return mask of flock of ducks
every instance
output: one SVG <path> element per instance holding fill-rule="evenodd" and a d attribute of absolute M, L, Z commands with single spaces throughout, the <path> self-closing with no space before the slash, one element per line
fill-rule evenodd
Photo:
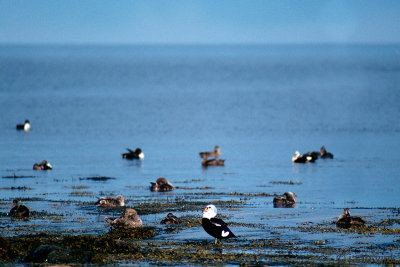
<path fill-rule="evenodd" d="M 236 237 L 225 222 L 221 219 L 215 218 L 217 214 L 217 209 L 214 205 L 210 204 L 203 210 L 202 221 L 202 226 L 207 233 L 215 238 L 215 244 L 220 244 L 222 239 Z M 121 216 L 117 218 L 112 218 L 106 217 L 105 219 L 113 228 L 135 228 L 142 227 L 143 223 L 136 210 L 131 208 L 126 208 Z M 333 154 L 326 151 L 325 147 L 321 146 L 320 152 L 309 152 L 302 155 L 297 150 L 291 162 L 298 163 L 314 162 L 319 158 L 333 158 Z M 224 166 L 225 160 L 220 159 L 221 155 L 219 146 L 215 146 L 214 151 L 200 152 L 199 154 L 202 159 L 201 165 L 204 167 L 213 166 Z M 364 225 L 365 221 L 361 218 L 356 216 L 351 216 L 348 208 L 345 208 L 343 213 L 337 219 L 335 224 L 339 227 L 348 228 L 352 226 L 357 226 Z M 274 197 L 273 202 L 274 207 L 279 208 L 293 208 L 296 204 L 296 195 L 291 192 L 285 192 L 283 195 Z M 125 207 L 125 198 L 120 194 L 115 197 L 100 197 L 94 204 L 99 207 Z M 163 177 L 159 177 L 155 183 L 151 182 L 150 190 L 153 192 L 165 192 L 174 190 L 174 186 Z M 13 200 L 12 205 L 13 206 L 9 213 L 10 216 L 25 217 L 29 217 L 29 209 L 18 200 Z M 127 159 L 144 159 L 144 153 L 139 147 L 134 150 L 127 148 L 127 152 L 122 154 L 122 158 Z M 34 163 L 33 170 L 50 170 L 54 167 L 44 159 L 41 163 Z M 170 212 L 166 217 L 160 221 L 161 224 L 179 224 L 179 219 Z M 16 126 L 17 130 L 29 131 L 31 127 L 28 119 L 24 124 L 20 124 Z"/>

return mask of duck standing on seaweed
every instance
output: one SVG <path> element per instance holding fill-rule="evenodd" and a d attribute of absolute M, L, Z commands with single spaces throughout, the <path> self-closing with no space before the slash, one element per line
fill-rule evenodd
<path fill-rule="evenodd" d="M 215 218 L 217 214 L 217 209 L 214 205 L 210 204 L 203 210 L 202 222 L 202 226 L 207 233 L 215 238 L 215 244 L 220 243 L 218 244 L 222 244 L 222 239 L 228 239 L 226 238 L 236 237 L 228 227 L 226 223 L 221 219 Z"/>

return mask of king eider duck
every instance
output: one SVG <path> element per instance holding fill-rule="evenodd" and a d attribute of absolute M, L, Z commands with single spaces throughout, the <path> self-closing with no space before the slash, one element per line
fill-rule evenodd
<path fill-rule="evenodd" d="M 275 208 L 290 207 L 295 207 L 296 200 L 296 196 L 294 193 L 290 192 L 285 192 L 284 194 L 280 196 L 274 197 L 273 202 Z"/>
<path fill-rule="evenodd" d="M 134 151 L 128 148 L 127 147 L 128 152 L 127 153 L 123 153 L 122 156 L 123 158 L 130 159 L 142 159 L 144 158 L 144 154 L 140 148 L 136 148 L 136 150 Z"/>
<path fill-rule="evenodd" d="M 204 229 L 207 233 L 215 238 L 215 244 L 220 243 L 221 245 L 222 241 L 220 240 L 235 237 L 236 237 L 231 231 L 228 227 L 226 223 L 221 219 L 215 218 L 217 214 L 217 209 L 214 205 L 210 204 L 203 210 L 202 223 L 202 225 Z"/>
<path fill-rule="evenodd" d="M 202 165 L 203 167 L 214 166 L 224 166 L 224 164 L 225 160 L 221 159 L 212 158 L 214 159 L 208 159 L 208 157 L 204 155 L 203 158 Z"/>
<path fill-rule="evenodd" d="M 51 170 L 53 169 L 52 165 L 45 160 L 43 160 L 43 161 L 39 163 L 35 163 L 33 166 L 33 170 Z"/>
<path fill-rule="evenodd" d="M 169 212 L 165 218 L 161 220 L 160 224 L 165 224 L 169 225 L 174 224 L 179 224 L 179 219 L 171 213 L 170 214 Z"/>
<path fill-rule="evenodd" d="M 199 153 L 200 157 L 204 158 L 204 156 L 210 157 L 214 157 L 217 158 L 221 156 L 220 150 L 219 146 L 215 146 L 214 149 L 214 151 L 201 152 Z"/>
<path fill-rule="evenodd" d="M 126 204 L 124 202 L 124 198 L 122 195 L 118 195 L 114 198 L 115 197 L 100 197 L 95 203 L 96 206 L 103 207 L 122 207 Z"/>
<path fill-rule="evenodd" d="M 297 163 L 304 163 L 313 162 L 317 159 L 310 155 L 301 155 L 299 151 L 296 151 L 294 157 L 292 158 L 292 162 Z"/>
<path fill-rule="evenodd" d="M 349 228 L 352 226 L 362 226 L 366 223 L 365 222 L 361 217 L 353 216 L 350 215 L 349 208 L 345 208 L 343 213 L 339 216 L 336 222 L 336 225 L 341 228 Z"/>
<path fill-rule="evenodd" d="M 150 190 L 153 192 L 165 192 L 174 190 L 174 186 L 165 179 L 167 178 L 161 177 L 156 180 L 156 183 L 151 182 Z"/>
<path fill-rule="evenodd" d="M 11 209 L 9 213 L 10 216 L 27 217 L 29 217 L 29 213 L 30 213 L 29 209 L 25 206 L 21 204 L 21 202 L 16 199 L 12 202 L 13 207 Z"/>
<path fill-rule="evenodd" d="M 136 210 L 131 208 L 127 208 L 124 212 L 123 216 L 116 218 L 112 218 L 106 217 L 105 220 L 110 223 L 111 226 L 115 228 L 127 228 L 125 229 L 132 228 L 138 228 L 142 227 L 142 221 L 140 217 L 138 215 Z"/>
<path fill-rule="evenodd" d="M 29 120 L 25 120 L 24 124 L 17 124 L 16 129 L 19 130 L 29 131 L 31 128 Z"/>

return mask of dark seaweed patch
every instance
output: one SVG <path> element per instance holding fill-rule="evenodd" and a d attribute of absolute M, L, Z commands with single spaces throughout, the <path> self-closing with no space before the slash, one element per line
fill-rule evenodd
<path fill-rule="evenodd" d="M 81 177 L 78 179 L 83 180 L 87 180 L 100 181 L 104 181 L 113 179 L 117 179 L 113 177 L 101 176 L 94 176 L 92 177 Z"/>

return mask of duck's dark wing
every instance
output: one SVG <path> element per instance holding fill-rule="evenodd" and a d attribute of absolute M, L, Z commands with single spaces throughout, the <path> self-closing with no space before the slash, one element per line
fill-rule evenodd
<path fill-rule="evenodd" d="M 228 227 L 226 223 L 221 219 L 215 218 L 211 218 L 210 221 L 213 226 L 217 229 L 218 233 L 218 238 L 223 238 L 236 237 Z"/>
<path fill-rule="evenodd" d="M 365 222 L 361 217 L 353 216 L 351 216 L 351 224 L 354 225 L 363 225 Z"/>
<path fill-rule="evenodd" d="M 131 153 L 135 153 L 136 152 L 130 149 L 128 147 L 127 150 L 128 151 Z"/>

